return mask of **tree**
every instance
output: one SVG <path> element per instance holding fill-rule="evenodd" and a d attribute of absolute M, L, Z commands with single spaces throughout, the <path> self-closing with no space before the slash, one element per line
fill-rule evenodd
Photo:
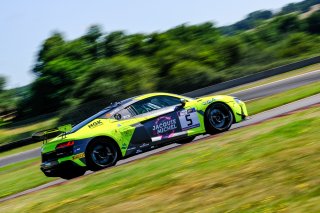
<path fill-rule="evenodd" d="M 240 40 L 236 38 L 224 38 L 226 39 L 221 39 L 217 44 L 216 46 L 217 52 L 220 56 L 222 62 L 224 62 L 225 66 L 225 68 L 236 64 L 241 60 L 242 46 Z"/>
<path fill-rule="evenodd" d="M 219 82 L 223 79 L 215 70 L 209 67 L 194 61 L 180 61 L 172 67 L 168 75 L 163 78 L 165 83 L 160 87 L 163 87 L 170 91 L 173 91 L 177 93 L 189 92 L 190 91 L 207 86 L 210 84 Z"/>
<path fill-rule="evenodd" d="M 64 43 L 64 39 L 62 33 L 56 32 L 55 32 L 47 39 L 46 39 L 44 43 L 43 43 L 38 55 L 37 62 L 41 63 L 45 63 L 55 58 L 60 54 L 62 53 L 59 49 Z"/>
<path fill-rule="evenodd" d="M 116 55 L 118 55 L 124 52 L 126 43 L 126 36 L 123 31 L 115 31 L 105 36 L 104 41 L 104 51 L 105 57 L 112 57 Z"/>
<path fill-rule="evenodd" d="M 130 58 L 126 56 L 119 56 L 108 59 L 103 59 L 94 64 L 92 68 L 86 74 L 77 85 L 73 96 L 80 99 L 82 103 L 102 98 L 106 98 L 110 100 L 110 102 L 134 95 L 141 94 L 153 91 L 157 83 L 156 72 L 144 58 Z"/>
<path fill-rule="evenodd" d="M 290 15 L 281 16 L 276 18 L 275 23 L 276 23 L 278 32 L 282 33 L 295 32 L 299 31 L 301 28 L 301 24 L 300 22 L 297 14 L 288 14 Z"/>
<path fill-rule="evenodd" d="M 93 25 L 89 27 L 85 35 L 83 36 L 85 40 L 86 40 L 90 43 L 94 43 L 101 37 L 103 33 L 102 32 L 102 27 L 98 25 Z"/>
<path fill-rule="evenodd" d="M 314 13 L 305 20 L 307 26 L 305 27 L 307 27 L 307 31 L 314 34 L 319 34 L 320 32 L 320 12 L 316 12 Z"/>
<path fill-rule="evenodd" d="M 0 77 L 0 93 L 3 91 L 6 83 L 6 81 L 5 77 L 1 76 Z"/>

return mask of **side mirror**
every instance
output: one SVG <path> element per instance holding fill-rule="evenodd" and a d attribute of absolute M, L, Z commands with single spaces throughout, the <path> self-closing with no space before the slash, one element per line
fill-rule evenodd
<path fill-rule="evenodd" d="M 114 115 L 114 118 L 117 120 L 121 120 L 122 117 L 121 114 L 118 113 Z"/>
<path fill-rule="evenodd" d="M 186 99 L 181 98 L 180 101 L 182 107 L 184 107 L 186 105 L 187 101 Z"/>

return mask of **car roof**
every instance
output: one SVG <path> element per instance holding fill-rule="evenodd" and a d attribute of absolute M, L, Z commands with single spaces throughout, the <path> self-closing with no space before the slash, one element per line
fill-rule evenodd
<path fill-rule="evenodd" d="M 179 98 L 185 98 L 190 99 L 189 97 L 185 97 L 180 95 L 169 93 L 160 92 L 158 93 L 150 93 L 134 97 L 132 98 L 135 100 L 141 100 L 152 97 L 157 96 L 169 96 Z"/>

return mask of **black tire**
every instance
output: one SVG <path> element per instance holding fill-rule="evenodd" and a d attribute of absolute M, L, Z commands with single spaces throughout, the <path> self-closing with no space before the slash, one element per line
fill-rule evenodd
<path fill-rule="evenodd" d="M 206 130 L 208 134 L 214 134 L 223 132 L 229 130 L 232 124 L 233 124 L 234 118 L 232 110 L 225 104 L 220 102 L 216 103 L 214 103 L 207 108 L 205 115 L 205 122 Z"/>
<path fill-rule="evenodd" d="M 59 176 L 60 177 L 64 179 L 68 180 L 84 175 L 86 171 L 86 169 L 82 168 L 69 168 L 65 170 L 60 173 Z"/>
<path fill-rule="evenodd" d="M 179 140 L 175 143 L 181 144 L 184 144 L 192 142 L 194 140 L 195 136 L 190 136 L 192 137 L 185 138 L 181 140 Z"/>
<path fill-rule="evenodd" d="M 89 170 L 96 171 L 109 167 L 114 166 L 116 163 L 119 157 L 117 149 L 115 144 L 111 141 L 106 140 L 102 139 L 97 139 L 99 140 L 95 140 L 91 143 L 89 145 L 86 152 L 86 162 Z"/>

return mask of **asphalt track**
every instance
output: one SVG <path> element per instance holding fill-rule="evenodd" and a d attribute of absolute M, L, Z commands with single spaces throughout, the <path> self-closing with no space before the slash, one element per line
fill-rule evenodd
<path fill-rule="evenodd" d="M 311 72 L 295 76 L 281 80 L 265 84 L 233 93 L 231 95 L 235 96 L 245 101 L 259 98 L 267 96 L 305 85 L 315 82 L 320 81 L 320 70 L 316 70 Z M 22 153 L 20 153 L 6 157 L 0 159 L 0 167 L 13 163 L 22 161 L 40 156 L 40 148 L 36 148 Z M 143 155 L 145 154 L 140 154 Z"/>
<path fill-rule="evenodd" d="M 305 85 L 320 81 L 320 70 L 315 70 L 317 71 L 314 71 L 299 75 L 280 80 L 265 84 L 247 89 L 239 91 L 239 92 L 232 93 L 232 95 L 244 100 L 250 100 L 259 98 L 272 95 L 278 93 L 299 87 Z"/>

